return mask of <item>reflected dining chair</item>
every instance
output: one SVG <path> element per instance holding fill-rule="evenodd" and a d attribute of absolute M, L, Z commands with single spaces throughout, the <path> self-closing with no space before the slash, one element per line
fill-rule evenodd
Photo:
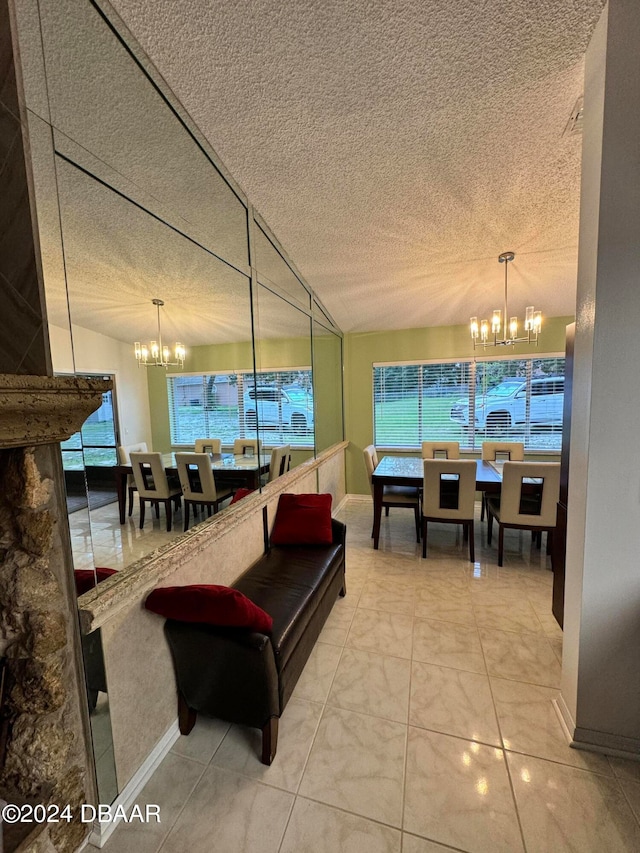
<path fill-rule="evenodd" d="M 474 517 L 476 482 L 476 460 L 442 459 L 423 459 L 424 471 L 422 506 L 422 555 L 424 559 L 427 555 L 427 530 L 429 521 L 461 524 L 469 544 L 469 559 L 473 563 L 475 559 L 474 532 Z"/>
<path fill-rule="evenodd" d="M 420 490 L 411 486 L 403 486 L 385 485 L 383 490 L 382 505 L 385 509 L 385 513 L 388 517 L 390 507 L 395 507 L 413 509 L 415 518 L 416 542 L 420 542 Z M 370 445 L 362 450 L 372 495 L 374 498 L 374 488 L 372 478 L 374 472 L 378 464 L 378 458 L 376 449 L 374 445 Z"/>
<path fill-rule="evenodd" d="M 119 464 L 127 466 L 131 464 L 130 455 L 131 452 L 147 452 L 148 448 L 146 442 L 138 442 L 140 443 L 123 446 L 118 446 L 118 456 Z M 127 481 L 126 485 L 128 490 L 129 504 L 128 515 L 131 516 L 133 511 L 133 497 L 136 490 L 136 486 L 133 474 L 127 474 Z"/>
<path fill-rule="evenodd" d="M 499 529 L 498 554 L 498 565 L 503 566 L 504 542 L 504 528 L 525 529 L 540 533 L 547 531 L 547 552 L 549 552 L 552 534 L 556 525 L 557 505 L 559 499 L 560 463 L 550 462 L 519 462 L 504 462 L 500 497 L 489 495 L 487 499 L 488 527 L 487 542 L 491 544 L 494 517 L 498 523 Z M 531 494 L 532 479 L 542 481 L 536 494 Z"/>
<path fill-rule="evenodd" d="M 524 461 L 524 443 L 520 442 L 504 442 L 484 441 L 481 447 L 481 457 L 483 461 L 496 461 L 498 457 L 505 458 L 509 461 Z M 487 493 L 482 492 L 481 515 L 480 520 L 483 521 L 485 516 Z"/>
<path fill-rule="evenodd" d="M 283 445 L 272 448 L 267 482 L 271 482 L 289 470 L 291 457 L 290 445 Z"/>
<path fill-rule="evenodd" d="M 220 454 L 222 451 L 221 447 L 222 447 L 221 439 L 217 438 L 206 438 L 202 439 L 195 439 L 194 452 L 199 453 L 211 453 Z"/>
<path fill-rule="evenodd" d="M 250 438 L 238 438 L 234 440 L 233 449 L 234 455 L 246 455 L 247 449 L 251 449 L 254 455 L 258 455 L 258 450 L 259 444 L 258 439 Z"/>
<path fill-rule="evenodd" d="M 422 441 L 422 458 L 438 458 L 459 459 L 460 455 L 458 441 Z"/>
<path fill-rule="evenodd" d="M 162 455 L 158 452 L 131 452 L 130 457 L 134 477 L 139 496 L 140 508 L 140 530 L 144 525 L 146 503 L 151 503 L 155 505 L 157 514 L 160 503 L 164 503 L 167 521 L 167 532 L 171 531 L 172 523 L 172 504 L 174 502 L 177 510 L 180 506 L 181 488 L 168 480 L 162 461 Z"/>
<path fill-rule="evenodd" d="M 233 495 L 232 488 L 217 488 L 208 453 L 198 453 L 178 452 L 175 456 L 184 504 L 184 531 L 187 531 L 189 524 L 189 508 L 193 503 L 195 516 L 197 505 L 206 506 L 209 516 L 219 510 L 220 503 Z"/>

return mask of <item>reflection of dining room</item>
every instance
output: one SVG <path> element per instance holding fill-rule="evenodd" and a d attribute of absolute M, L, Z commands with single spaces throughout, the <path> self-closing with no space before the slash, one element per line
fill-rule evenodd
<path fill-rule="evenodd" d="M 400 11 L 379 0 L 342 9 L 284 3 L 277 13 L 253 4 L 134 3 L 129 0 L 1 0 L 0 54 L 17 63 L 0 93 L 8 133 L 0 135 L 2 207 L 9 209 L 11 259 L 0 249 L 7 333 L 0 351 L 0 439 L 4 556 L 2 588 L 10 618 L 0 626 L 0 801 L 60 800 L 117 805 L 158 802 L 161 824 L 92 823 L 43 829 L 42 848 L 164 851 L 309 851 L 628 851 L 640 849 L 640 732 L 638 724 L 637 468 L 628 438 L 640 406 L 633 394 L 638 238 L 636 70 L 640 12 L 624 0 L 537 5 L 516 0 L 483 15 L 416 4 Z M 258 723 L 223 701 L 201 701 L 245 672 L 258 680 L 257 653 L 277 682 L 278 701 Z M 164 618 L 212 636 L 211 677 L 201 675 L 202 645 L 185 646 L 187 691 L 173 657 Z M 315 609 L 309 589 L 322 587 L 322 550 L 344 556 L 346 594 Z M 195 595 L 199 606 L 156 611 L 144 605 L 152 591 Z M 10 853 L 30 827 L 0 823 L 0 848 Z M 229 595 L 239 607 L 199 607 L 201 592 Z M 87 417 L 61 416 L 73 395 Z M 14 388 L 11 373 L 48 381 Z M 336 520 L 346 524 L 346 544 L 333 539 Z M 265 762 L 265 730 L 279 745 Z M 261 609 L 247 590 L 268 591 Z"/>

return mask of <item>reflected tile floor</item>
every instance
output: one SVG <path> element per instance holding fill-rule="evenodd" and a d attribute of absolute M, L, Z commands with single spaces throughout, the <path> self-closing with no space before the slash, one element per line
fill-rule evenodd
<path fill-rule="evenodd" d="M 551 575 L 548 556 L 531 545 L 530 533 L 509 530 L 505 538 L 505 566 L 498 569 L 496 548 L 486 546 L 486 524 L 476 519 L 476 563 L 469 564 L 461 534 L 452 525 L 430 525 L 429 558 L 422 561 L 411 514 L 397 509 L 383 519 L 379 551 L 371 548 L 371 503 L 352 499 L 339 513 L 347 525 L 347 597 L 337 601 L 282 719 L 279 750 L 272 768 L 259 763 L 259 732 L 201 718 L 190 736 L 180 738 L 135 801 L 160 805 L 161 825 L 119 825 L 103 851 L 219 853 L 468 853 L 565 853 L 606 853 L 640 851 L 640 765 L 570 749 L 552 703 L 557 694 L 563 637 L 551 613 Z M 141 538 L 134 524 L 115 532 L 105 516 L 104 533 L 97 533 L 98 554 L 113 553 L 116 568 L 139 557 L 141 547 L 167 542 L 167 532 L 154 520 Z"/>

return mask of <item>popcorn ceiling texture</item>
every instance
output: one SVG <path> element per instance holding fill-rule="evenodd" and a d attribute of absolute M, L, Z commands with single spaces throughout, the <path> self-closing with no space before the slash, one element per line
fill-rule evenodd
<path fill-rule="evenodd" d="M 115 7 L 297 265 L 344 330 L 369 330 L 467 322 L 473 305 L 482 316 L 501 303 L 502 267 L 497 266 L 498 253 L 511 248 L 517 256 L 509 271 L 510 307 L 522 316 L 524 304 L 538 304 L 548 317 L 575 312 L 581 136 L 562 135 L 572 108 L 583 87 L 583 54 L 604 2 L 600 0 L 508 0 L 498 3 L 463 0 L 320 0 L 316 2 L 235 0 L 212 4 L 205 0 L 112 0 Z"/>

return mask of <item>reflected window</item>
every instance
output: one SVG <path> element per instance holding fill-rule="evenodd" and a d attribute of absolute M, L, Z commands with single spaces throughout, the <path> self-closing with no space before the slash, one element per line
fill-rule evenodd
<path fill-rule="evenodd" d="M 196 440 L 209 435 L 221 438 L 223 445 L 231 445 L 236 438 L 254 437 L 258 428 L 263 445 L 270 445 L 282 442 L 300 446 L 308 445 L 313 432 L 314 414 L 311 367 L 257 372 L 257 383 L 252 372 L 243 371 L 221 374 L 174 375 L 167 377 L 171 438 L 171 446 L 193 446 Z"/>

